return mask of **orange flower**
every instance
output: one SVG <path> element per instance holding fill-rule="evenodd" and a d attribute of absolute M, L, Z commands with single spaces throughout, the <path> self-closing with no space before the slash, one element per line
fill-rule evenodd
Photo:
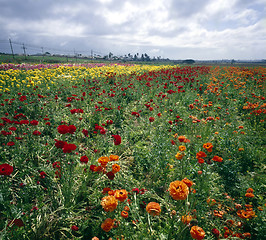
<path fill-rule="evenodd" d="M 198 158 L 198 163 L 203 164 L 204 163 L 204 159 L 202 158 Z"/>
<path fill-rule="evenodd" d="M 123 218 L 127 218 L 128 216 L 128 212 L 123 210 L 121 213 L 121 215 Z"/>
<path fill-rule="evenodd" d="M 184 154 L 177 152 L 177 154 L 175 156 L 177 160 L 181 160 L 184 156 Z"/>
<path fill-rule="evenodd" d="M 205 148 L 208 152 L 212 152 L 213 145 L 211 144 L 213 143 L 205 143 L 204 145 L 203 143 L 203 148 Z"/>
<path fill-rule="evenodd" d="M 222 158 L 218 156 L 214 156 L 212 160 L 218 162 L 222 162 L 224 160 Z"/>
<path fill-rule="evenodd" d="M 205 237 L 205 233 L 203 229 L 202 228 L 197 226 L 193 226 L 190 231 L 191 236 L 192 238 L 197 240 L 201 240 Z"/>
<path fill-rule="evenodd" d="M 115 210 L 118 204 L 118 203 L 117 199 L 113 196 L 112 195 L 108 195 L 108 196 L 103 197 L 101 201 L 101 204 L 105 211 L 107 212 L 111 212 Z"/>
<path fill-rule="evenodd" d="M 118 161 L 119 160 L 119 156 L 117 155 L 110 155 L 109 157 L 110 161 Z"/>
<path fill-rule="evenodd" d="M 114 222 L 115 221 L 110 218 L 108 218 L 101 224 L 101 228 L 106 232 L 108 232 L 113 228 Z"/>
<path fill-rule="evenodd" d="M 255 191 L 251 188 L 248 188 L 246 192 L 249 193 L 253 193 Z"/>
<path fill-rule="evenodd" d="M 202 151 L 199 151 L 196 155 L 196 157 L 197 159 L 207 157 L 206 153 Z"/>
<path fill-rule="evenodd" d="M 243 218 L 241 219 L 246 219 L 251 218 L 255 216 L 255 212 L 251 210 L 252 211 L 238 210 L 237 213 L 238 217 Z"/>
<path fill-rule="evenodd" d="M 150 202 L 146 207 L 146 211 L 151 215 L 153 216 L 160 215 L 161 209 L 159 204 L 155 202 Z"/>
<path fill-rule="evenodd" d="M 183 182 L 189 187 L 191 187 L 194 183 L 190 180 L 185 177 L 182 181 Z"/>
<path fill-rule="evenodd" d="M 186 147 L 182 145 L 183 146 L 179 146 L 179 151 L 181 151 L 181 152 L 186 150 Z"/>
<path fill-rule="evenodd" d="M 254 194 L 249 192 L 248 191 L 245 195 L 245 197 L 252 198 L 254 197 Z"/>
<path fill-rule="evenodd" d="M 184 182 L 180 181 L 173 181 L 175 182 L 171 182 L 169 188 L 169 192 L 171 196 L 174 200 L 185 200 L 187 197 L 189 193 L 189 191 L 188 187 Z"/>
<path fill-rule="evenodd" d="M 238 151 L 244 151 L 244 148 L 239 148 Z"/>
<path fill-rule="evenodd" d="M 109 195 L 107 196 L 102 198 L 101 204 L 104 210 L 104 211 L 108 212 L 112 212 L 116 209 L 118 202 L 114 196 Z"/>
<path fill-rule="evenodd" d="M 214 213 L 214 216 L 218 217 L 223 218 L 224 212 L 222 211 L 214 210 L 213 215 Z"/>
<path fill-rule="evenodd" d="M 122 202 L 126 201 L 125 200 L 128 196 L 128 194 L 126 190 L 122 189 L 120 190 L 116 190 L 114 195 L 116 199 Z"/>
<path fill-rule="evenodd" d="M 110 157 L 103 156 L 99 158 L 98 161 L 101 165 L 102 167 L 106 167 L 109 161 L 110 161 L 109 158 Z"/>
<path fill-rule="evenodd" d="M 188 214 L 189 215 L 182 216 L 182 222 L 187 225 L 188 225 L 193 218 L 192 216 Z"/>
<path fill-rule="evenodd" d="M 179 136 L 178 139 L 180 142 L 184 142 L 186 138 L 185 136 Z"/>
<path fill-rule="evenodd" d="M 125 211 L 129 211 L 131 209 L 127 206 L 125 206 L 124 209 Z"/>
<path fill-rule="evenodd" d="M 112 171 L 114 174 L 120 171 L 120 166 L 118 164 L 114 164 L 113 166 L 112 164 Z"/>

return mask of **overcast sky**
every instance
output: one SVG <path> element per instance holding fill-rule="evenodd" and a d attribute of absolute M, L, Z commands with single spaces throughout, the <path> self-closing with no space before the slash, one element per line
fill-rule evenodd
<path fill-rule="evenodd" d="M 213 59 L 266 59 L 266 0 L 0 0 L 0 52 L 12 53 L 8 39 L 12 40 L 15 53 L 23 53 L 23 48 L 19 43 L 25 43 L 26 53 L 42 53 L 41 46 L 45 51 L 56 53 L 81 53 L 87 55 L 91 54 L 91 50 L 106 56 L 110 51 L 115 55 L 136 54 L 147 53 L 150 57 L 157 56 L 172 59 L 186 59 L 190 58 L 198 60 Z"/>

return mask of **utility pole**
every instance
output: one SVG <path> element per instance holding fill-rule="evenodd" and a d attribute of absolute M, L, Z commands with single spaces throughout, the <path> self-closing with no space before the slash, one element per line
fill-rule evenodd
<path fill-rule="evenodd" d="M 42 51 L 42 59 L 44 62 L 44 52 L 43 47 L 41 47 Z"/>
<path fill-rule="evenodd" d="M 11 50 L 13 58 L 14 60 L 14 54 L 12 45 L 11 40 L 12 39 L 9 39 Z"/>
<path fill-rule="evenodd" d="M 25 61 L 26 59 L 26 50 L 25 52 L 26 46 L 25 48 L 24 44 L 23 42 L 23 47 L 22 47 L 24 51 Z"/>

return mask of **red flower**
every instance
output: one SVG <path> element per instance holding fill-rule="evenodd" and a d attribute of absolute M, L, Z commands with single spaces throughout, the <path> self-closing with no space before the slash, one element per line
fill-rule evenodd
<path fill-rule="evenodd" d="M 112 135 L 112 136 L 114 139 L 114 144 L 116 145 L 120 145 L 121 143 L 121 136 L 119 135 Z"/>
<path fill-rule="evenodd" d="M 36 120 L 33 120 L 29 123 L 32 125 L 38 125 L 40 123 Z"/>
<path fill-rule="evenodd" d="M 69 125 L 68 127 L 68 131 L 70 134 L 74 134 L 75 130 L 76 132 L 76 127 L 73 125 Z"/>
<path fill-rule="evenodd" d="M 0 167 L 0 175 L 6 175 L 6 176 L 11 174 L 13 171 L 13 167 L 11 165 L 4 163 L 6 164 L 1 164 Z"/>
<path fill-rule="evenodd" d="M 154 122 L 155 120 L 155 118 L 154 117 L 150 117 L 149 120 L 150 122 Z"/>
<path fill-rule="evenodd" d="M 81 162 L 87 164 L 89 159 L 88 158 L 87 156 L 81 156 L 80 161 Z"/>
<path fill-rule="evenodd" d="M 71 230 L 74 231 L 78 231 L 79 229 L 76 225 L 72 225 L 74 226 L 71 226 Z"/>
<path fill-rule="evenodd" d="M 112 171 L 108 172 L 106 174 L 109 179 L 112 180 L 114 179 L 115 175 Z"/>
<path fill-rule="evenodd" d="M 33 135 L 40 136 L 41 134 L 42 133 L 36 130 L 33 132 Z"/>
<path fill-rule="evenodd" d="M 8 223 L 9 228 L 10 227 L 14 227 L 15 226 L 19 227 L 23 227 L 24 225 L 23 221 L 20 219 L 15 219 L 11 221 Z"/>
<path fill-rule="evenodd" d="M 7 146 L 14 146 L 16 144 L 12 141 L 10 142 L 9 143 L 8 141 Z"/>
<path fill-rule="evenodd" d="M 69 127 L 66 125 L 59 125 L 57 129 L 60 134 L 65 134 L 69 132 Z"/>
<path fill-rule="evenodd" d="M 56 142 L 55 145 L 58 149 L 59 148 L 63 149 L 64 145 L 68 143 L 64 141 L 62 141 L 55 139 Z"/>
<path fill-rule="evenodd" d="M 89 132 L 87 131 L 89 130 L 83 129 L 82 132 L 87 138 Z"/>
<path fill-rule="evenodd" d="M 76 149 L 77 148 L 75 144 L 71 144 L 65 143 L 64 147 L 63 148 L 63 152 L 66 153 L 70 153 Z"/>
<path fill-rule="evenodd" d="M 41 171 L 40 174 L 40 178 L 44 179 L 46 175 L 47 177 L 47 174 L 43 171 Z"/>

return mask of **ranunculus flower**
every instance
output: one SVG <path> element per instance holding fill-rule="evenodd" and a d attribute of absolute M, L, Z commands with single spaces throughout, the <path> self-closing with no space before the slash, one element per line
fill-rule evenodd
<path fill-rule="evenodd" d="M 61 134 L 65 134 L 69 132 L 69 126 L 65 125 L 59 125 L 57 128 L 58 132 Z"/>
<path fill-rule="evenodd" d="M 1 164 L 0 167 L 0 175 L 6 175 L 6 176 L 10 175 L 13 171 L 13 167 L 11 165 L 4 163 L 5 164 Z"/>
<path fill-rule="evenodd" d="M 124 202 L 128 196 L 128 194 L 126 190 L 124 189 L 120 189 L 122 190 L 116 190 L 114 195 L 116 199 L 117 199 L 122 202 Z"/>
<path fill-rule="evenodd" d="M 41 132 L 37 130 L 35 130 L 34 132 L 33 130 L 33 135 L 38 136 L 42 135 L 41 134 Z"/>
<path fill-rule="evenodd" d="M 106 174 L 109 179 L 112 180 L 114 179 L 115 175 L 112 171 L 108 172 Z"/>
<path fill-rule="evenodd" d="M 197 240 L 201 240 L 205 237 L 205 233 L 203 229 L 197 226 L 193 226 L 190 231 L 191 236 L 192 238 Z"/>
<path fill-rule="evenodd" d="M 74 231 L 78 231 L 79 229 L 76 225 L 72 225 L 74 226 L 71 226 L 71 230 Z"/>
<path fill-rule="evenodd" d="M 68 127 L 68 131 L 70 134 L 74 134 L 75 130 L 76 132 L 76 127 L 73 125 L 69 125 Z"/>
<path fill-rule="evenodd" d="M 121 143 L 121 136 L 119 135 L 112 135 L 112 136 L 114 139 L 114 144 L 116 145 L 120 145 Z"/>
<path fill-rule="evenodd" d="M 108 232 L 113 228 L 114 224 L 114 220 L 110 218 L 107 218 L 101 225 L 102 230 L 106 232 Z"/>
<path fill-rule="evenodd" d="M 159 203 L 154 202 L 150 202 L 146 207 L 146 211 L 151 215 L 153 216 L 160 215 L 161 209 Z"/>
<path fill-rule="evenodd" d="M 174 200 L 185 200 L 187 197 L 189 193 L 189 189 L 187 185 L 184 182 L 180 181 L 173 181 L 175 182 L 171 182 L 169 188 L 169 192 L 171 196 Z"/>
<path fill-rule="evenodd" d="M 103 208 L 106 212 L 110 212 L 114 211 L 117 207 L 118 203 L 118 200 L 113 196 L 108 195 L 108 196 L 103 197 L 101 201 L 101 204 Z"/>
<path fill-rule="evenodd" d="M 12 141 L 10 142 L 9 143 L 8 141 L 7 146 L 14 146 L 16 144 Z"/>
<path fill-rule="evenodd" d="M 77 148 L 75 144 L 70 144 L 66 143 L 63 148 L 63 152 L 66 153 L 70 153 L 76 149 Z"/>
<path fill-rule="evenodd" d="M 55 139 L 56 142 L 55 145 L 58 149 L 59 148 L 63 149 L 64 145 L 68 143 L 64 141 L 62 141 Z"/>
<path fill-rule="evenodd" d="M 37 120 L 34 120 L 30 121 L 31 126 L 32 125 L 36 125 L 35 126 L 39 124 L 39 122 Z"/>
<path fill-rule="evenodd" d="M 87 156 L 81 156 L 80 161 L 81 162 L 87 164 L 89 159 L 88 158 Z"/>

